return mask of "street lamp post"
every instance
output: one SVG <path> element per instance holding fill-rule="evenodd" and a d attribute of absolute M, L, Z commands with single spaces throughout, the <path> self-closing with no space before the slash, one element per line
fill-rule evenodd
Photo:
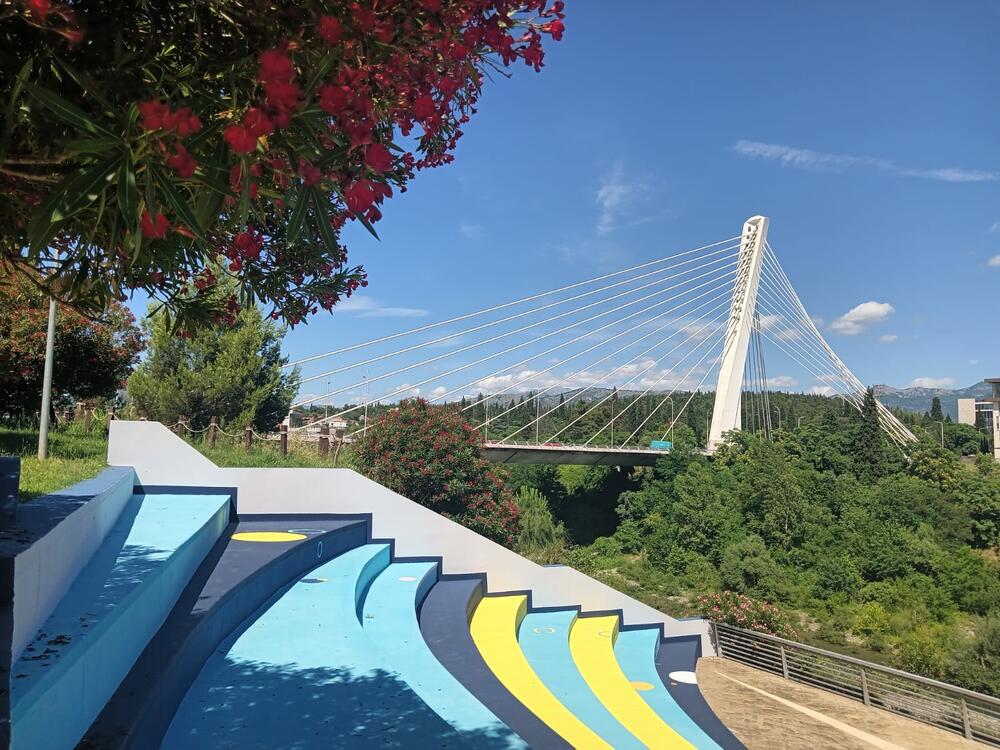
<path fill-rule="evenodd" d="M 45 361 L 43 375 L 42 400 L 41 404 L 39 432 L 39 439 L 37 455 L 39 459 L 46 459 L 48 450 L 49 415 L 51 407 L 51 391 L 53 370 L 56 309 L 56 303 L 54 298 L 50 298 L 48 314 Z"/>
<path fill-rule="evenodd" d="M 940 443 L 942 450 L 945 446 L 944 435 L 944 422 L 939 420 L 935 420 L 935 424 L 936 423 L 940 425 Z"/>
<path fill-rule="evenodd" d="M 776 403 L 774 406 L 775 410 L 776 409 L 778 417 L 778 428 L 780 431 L 782 420 L 780 407 Z"/>
<path fill-rule="evenodd" d="M 802 416 L 797 417 L 796 429 L 799 429 L 801 425 L 801 422 L 804 417 Z"/>

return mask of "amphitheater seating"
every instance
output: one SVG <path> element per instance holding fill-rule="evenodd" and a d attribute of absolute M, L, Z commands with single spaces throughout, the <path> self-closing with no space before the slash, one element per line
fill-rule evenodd
<path fill-rule="evenodd" d="M 663 640 L 658 626 L 622 630 L 619 614 L 582 612 L 574 608 L 532 610 L 530 592 L 484 594 L 483 576 L 441 577 L 439 560 L 394 558 L 392 541 L 372 540 L 367 519 L 349 516 L 295 517 L 275 514 L 229 520 L 229 495 L 136 495 L 34 641 L 15 664 L 12 722 L 16 747 L 72 748 L 82 736 L 86 747 L 241 748 L 497 748 L 737 748 L 742 746 L 711 713 L 694 684 L 678 684 L 669 675 L 694 668 L 699 646 L 692 640 Z M 73 721 L 51 728 L 52 705 Z"/>

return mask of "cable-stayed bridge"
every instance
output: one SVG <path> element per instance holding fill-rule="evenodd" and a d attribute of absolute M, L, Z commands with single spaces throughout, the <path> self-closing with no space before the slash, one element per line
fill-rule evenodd
<path fill-rule="evenodd" d="M 770 435 L 775 417 L 768 398 L 776 383 L 766 375 L 777 363 L 800 370 L 814 379 L 813 392 L 839 397 L 860 410 L 866 388 L 829 345 L 799 298 L 768 239 L 768 218 L 756 215 L 747 221 L 739 235 L 544 292 L 302 358 L 287 365 L 300 367 L 305 390 L 294 406 L 343 403 L 319 422 L 347 421 L 346 438 L 356 438 L 369 428 L 369 411 L 417 394 L 433 403 L 453 403 L 482 434 L 488 458 L 503 463 L 559 463 L 649 465 L 670 446 L 669 438 L 697 394 L 715 389 L 705 451 L 713 453 L 730 430 L 749 429 Z M 878 404 L 881 425 L 890 438 L 900 446 L 916 438 L 885 406 Z"/>

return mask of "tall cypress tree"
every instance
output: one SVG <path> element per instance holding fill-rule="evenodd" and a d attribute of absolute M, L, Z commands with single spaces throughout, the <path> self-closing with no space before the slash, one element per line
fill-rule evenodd
<path fill-rule="evenodd" d="M 878 407 L 873 390 L 869 387 L 866 392 L 861 412 L 861 420 L 854 438 L 852 449 L 855 467 L 855 473 L 860 480 L 873 482 L 887 475 L 889 469 L 886 445 L 879 419 Z"/>
<path fill-rule="evenodd" d="M 932 404 L 930 412 L 930 418 L 935 421 L 944 421 L 940 398 L 936 396 L 932 400 Z"/>

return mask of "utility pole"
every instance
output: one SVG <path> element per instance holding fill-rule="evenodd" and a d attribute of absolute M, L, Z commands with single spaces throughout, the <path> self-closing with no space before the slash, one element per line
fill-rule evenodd
<path fill-rule="evenodd" d="M 37 455 L 39 459 L 46 459 L 48 454 L 49 415 L 51 407 L 51 393 L 54 358 L 54 345 L 56 310 L 56 302 L 54 298 L 49 298 L 49 304 L 46 343 L 46 350 L 43 377 L 42 396 L 40 416 L 39 439 Z"/>

